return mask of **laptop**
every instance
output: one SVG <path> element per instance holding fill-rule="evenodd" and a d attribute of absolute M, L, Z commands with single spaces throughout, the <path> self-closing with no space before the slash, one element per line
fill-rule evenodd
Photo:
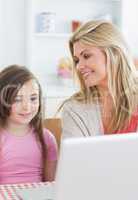
<path fill-rule="evenodd" d="M 42 185 L 32 188 L 16 188 L 16 193 L 20 199 L 21 198 L 23 200 L 55 200 L 54 185 L 55 183 L 53 182 L 49 183 L 51 182 L 47 183 L 47 185 Z"/>
<path fill-rule="evenodd" d="M 133 132 L 132 134 L 113 135 L 82 138 L 64 139 L 61 145 L 61 150 L 58 165 L 56 177 L 55 190 L 55 200 L 138 200 L 138 134 Z"/>

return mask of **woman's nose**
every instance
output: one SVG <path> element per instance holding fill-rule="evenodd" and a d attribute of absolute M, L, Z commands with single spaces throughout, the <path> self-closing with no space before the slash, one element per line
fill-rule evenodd
<path fill-rule="evenodd" d="M 83 61 L 79 61 L 77 64 L 77 66 L 76 66 L 79 71 L 83 70 L 85 66 Z"/>

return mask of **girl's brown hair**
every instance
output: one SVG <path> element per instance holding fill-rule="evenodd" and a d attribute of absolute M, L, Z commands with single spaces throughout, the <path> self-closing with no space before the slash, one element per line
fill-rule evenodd
<path fill-rule="evenodd" d="M 18 92 L 25 83 L 33 79 L 34 80 L 37 82 L 39 89 L 39 107 L 38 112 L 35 117 L 31 120 L 30 125 L 30 126 L 34 128 L 34 132 L 36 136 L 36 139 L 40 142 L 41 146 L 42 154 L 44 159 L 43 160 L 45 163 L 46 153 L 46 145 L 44 141 L 43 134 L 43 127 L 42 104 L 42 94 L 41 87 L 37 79 L 32 72 L 28 71 L 30 70 L 24 66 L 14 65 L 12 65 L 5 68 L 0 73 L 0 127 L 3 128 L 6 126 L 7 120 L 10 114 L 11 110 L 11 106 L 13 103 L 15 99 Z"/>

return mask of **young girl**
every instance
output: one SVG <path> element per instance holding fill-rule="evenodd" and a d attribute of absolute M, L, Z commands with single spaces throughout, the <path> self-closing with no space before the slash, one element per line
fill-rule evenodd
<path fill-rule="evenodd" d="M 37 80 L 31 72 L 26 68 L 22 66 L 13 65 L 4 69 L 0 74 L 0 184 L 22 183 L 29 182 L 52 181 L 54 180 L 57 158 L 57 146 L 56 141 L 53 135 L 47 129 L 43 129 L 42 122 L 42 107 L 41 103 L 42 99 L 42 95 L 40 86 Z"/>

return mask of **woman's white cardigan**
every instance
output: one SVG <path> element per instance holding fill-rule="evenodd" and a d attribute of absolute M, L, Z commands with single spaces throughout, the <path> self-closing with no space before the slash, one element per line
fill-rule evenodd
<path fill-rule="evenodd" d="M 103 133 L 103 128 L 100 111 L 100 106 L 97 104 L 89 103 L 91 104 L 86 104 L 78 102 L 74 100 L 69 100 L 69 101 L 65 103 L 63 107 L 62 118 L 62 136 L 63 138 L 72 137 L 82 137 L 87 136 L 102 135 Z"/>

